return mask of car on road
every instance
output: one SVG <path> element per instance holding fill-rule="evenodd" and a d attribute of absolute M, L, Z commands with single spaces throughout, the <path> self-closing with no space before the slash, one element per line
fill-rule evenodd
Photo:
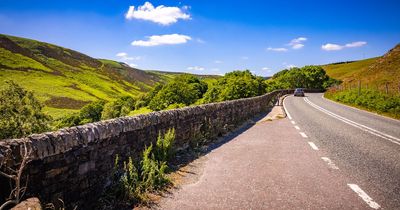
<path fill-rule="evenodd" d="M 302 88 L 296 88 L 294 92 L 294 96 L 300 96 L 304 97 L 305 96 L 304 91 Z"/>

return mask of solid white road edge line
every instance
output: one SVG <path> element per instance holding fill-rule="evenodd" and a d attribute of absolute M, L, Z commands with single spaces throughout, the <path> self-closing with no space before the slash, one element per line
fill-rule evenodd
<path fill-rule="evenodd" d="M 293 126 L 298 130 L 299 130 L 301 129 L 297 126 Z"/>
<path fill-rule="evenodd" d="M 358 123 L 341 116 L 331 112 L 323 108 L 316 105 L 310 101 L 306 98 L 304 98 L 304 101 L 308 103 L 310 105 L 318 110 L 341 121 L 365 131 L 374 135 L 390 141 L 395 144 L 400 145 L 400 139 L 397 138 L 387 134 L 381 132 L 369 127 Z"/>
<path fill-rule="evenodd" d="M 292 118 L 287 109 L 286 110 L 285 101 L 287 97 L 286 96 L 283 100 L 283 106 L 286 113 L 289 119 L 291 120 Z"/>
<path fill-rule="evenodd" d="M 330 168 L 334 169 L 338 170 L 336 169 L 340 169 L 327 157 L 321 157 L 321 159 L 327 163 Z"/>
<path fill-rule="evenodd" d="M 348 185 L 352 190 L 358 194 L 358 196 L 362 198 L 371 208 L 375 209 L 379 209 L 381 206 L 377 203 L 362 190 L 358 185 L 354 184 L 348 184 Z"/>
<path fill-rule="evenodd" d="M 303 132 L 299 132 L 302 137 L 304 138 L 308 138 L 308 136 Z"/>
<path fill-rule="evenodd" d="M 308 144 L 313 148 L 311 149 L 318 150 L 319 150 L 317 146 L 312 142 L 308 142 Z"/>

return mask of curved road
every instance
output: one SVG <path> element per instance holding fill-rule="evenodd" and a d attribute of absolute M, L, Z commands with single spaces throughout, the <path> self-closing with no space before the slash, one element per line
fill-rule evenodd
<path fill-rule="evenodd" d="M 373 114 L 333 102 L 324 98 L 322 94 L 316 94 L 308 93 L 305 98 L 289 96 L 285 99 L 284 104 L 288 114 L 289 120 L 294 121 L 308 136 L 309 140 L 313 142 L 330 160 L 334 164 L 338 167 L 340 172 L 345 176 L 349 183 L 349 187 L 357 185 L 369 198 L 385 209 L 400 209 L 400 121 L 395 120 Z"/>

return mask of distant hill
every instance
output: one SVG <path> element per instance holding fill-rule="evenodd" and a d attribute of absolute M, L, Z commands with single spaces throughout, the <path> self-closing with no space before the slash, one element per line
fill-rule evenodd
<path fill-rule="evenodd" d="M 176 73 L 145 71 L 133 68 L 124 63 L 109 60 L 93 58 L 73 50 L 46 43 L 33 40 L 0 34 L 0 89 L 4 87 L 6 80 L 13 80 L 25 88 L 34 91 L 36 97 L 46 105 L 45 110 L 54 117 L 58 117 L 77 110 L 86 104 L 96 100 L 102 99 L 108 101 L 121 96 L 136 96 L 141 93 L 146 92 L 157 82 L 165 82 L 175 77 Z"/>
<path fill-rule="evenodd" d="M 380 57 L 372 58 L 358 61 L 324 65 L 323 67 L 329 76 L 333 77 L 333 78 L 342 80 L 345 83 L 355 83 L 360 80 L 362 84 L 367 85 L 371 87 L 383 87 L 387 82 L 391 89 L 397 89 L 400 83 L 400 44 L 399 44 L 384 55 Z"/>

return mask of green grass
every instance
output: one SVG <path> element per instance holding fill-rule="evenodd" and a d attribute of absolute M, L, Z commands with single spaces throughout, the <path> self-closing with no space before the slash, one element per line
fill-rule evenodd
<path fill-rule="evenodd" d="M 133 116 L 141 114 L 146 114 L 154 111 L 152 111 L 152 110 L 147 107 L 143 107 L 141 108 L 130 112 L 128 116 Z"/>
<path fill-rule="evenodd" d="M 344 81 L 352 80 L 356 79 L 354 78 L 358 73 L 358 72 L 374 63 L 378 58 L 369 58 L 371 59 L 367 59 L 353 62 L 349 63 L 335 64 L 324 65 L 323 67 L 326 72 L 330 77 Z"/>

